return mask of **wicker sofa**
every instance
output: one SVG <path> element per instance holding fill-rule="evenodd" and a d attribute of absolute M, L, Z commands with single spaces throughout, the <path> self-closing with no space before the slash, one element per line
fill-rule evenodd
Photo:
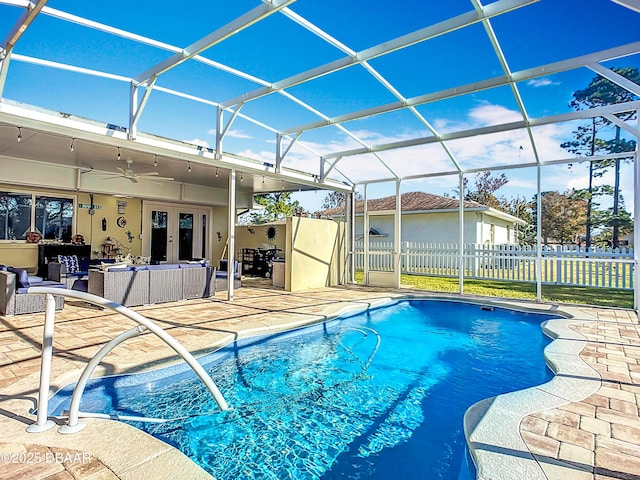
<path fill-rule="evenodd" d="M 120 267 L 112 267 L 105 270 L 88 270 L 88 292 L 108 299 L 126 306 L 136 306 L 177 301 L 185 299 L 212 297 L 215 293 L 215 269 L 203 263 L 188 263 L 182 264 L 143 265 Z"/>
<path fill-rule="evenodd" d="M 0 265 L 0 314 L 8 316 L 23 314 L 44 312 L 46 304 L 46 297 L 42 295 L 29 294 L 27 291 L 28 287 L 43 286 L 57 288 L 66 288 L 66 285 L 59 282 L 44 280 L 40 277 L 28 275 L 27 269 L 11 267 Z M 64 306 L 64 297 L 54 295 L 56 310 L 61 310 Z"/>

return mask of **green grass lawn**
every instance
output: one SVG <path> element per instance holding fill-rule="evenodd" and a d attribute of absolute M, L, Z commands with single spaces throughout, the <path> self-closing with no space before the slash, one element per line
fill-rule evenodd
<path fill-rule="evenodd" d="M 633 308 L 633 291 L 617 289 L 593 287 L 542 285 L 542 300 L 553 302 L 586 304 L 622 308 Z M 464 292 L 468 294 L 484 296 L 532 300 L 536 300 L 536 283 L 515 282 L 487 280 L 464 279 Z M 401 285 L 425 291 L 458 293 L 458 278 L 434 277 L 401 274 Z M 356 283 L 363 283 L 363 272 L 355 272 Z"/>

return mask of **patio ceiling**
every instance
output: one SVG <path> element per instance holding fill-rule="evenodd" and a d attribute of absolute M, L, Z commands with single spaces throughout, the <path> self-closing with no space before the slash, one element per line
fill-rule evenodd
<path fill-rule="evenodd" d="M 54 163 L 77 169 L 83 175 L 111 175 L 131 160 L 134 172 L 154 172 L 179 182 L 225 188 L 228 169 L 235 168 L 245 176 L 238 188 L 257 192 L 319 188 L 344 189 L 362 183 L 570 162 L 575 159 L 560 147 L 579 123 L 601 116 L 621 127 L 622 135 L 637 140 L 638 126 L 620 118 L 640 108 L 640 86 L 613 72 L 616 67 L 640 68 L 639 6 L 636 0 L 569 0 L 560 7 L 555 0 L 449 0 L 418 7 L 410 0 L 394 2 L 358 2 L 294 0 L 203 2 L 195 9 L 176 6 L 175 2 L 153 2 L 153 7 L 111 2 L 108 8 L 92 2 L 0 0 L 0 59 L 0 155 Z M 572 92 L 585 87 L 598 74 L 636 95 L 630 101 L 577 112 L 568 107 Z"/>

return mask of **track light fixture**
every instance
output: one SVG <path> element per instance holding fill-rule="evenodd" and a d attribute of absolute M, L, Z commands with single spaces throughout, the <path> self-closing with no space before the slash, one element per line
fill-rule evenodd
<path fill-rule="evenodd" d="M 158 166 L 158 162 L 157 159 L 158 155 L 156 154 L 155 153 L 154 159 L 153 166 L 156 167 Z"/>
<path fill-rule="evenodd" d="M 74 150 L 74 146 L 75 138 L 72 138 L 70 146 L 70 152 L 73 152 Z"/>
<path fill-rule="evenodd" d="M 240 177 L 240 182 L 243 182 L 243 176 L 242 171 Z"/>
<path fill-rule="evenodd" d="M 215 177 L 218 177 L 219 175 L 218 171 L 218 167 L 216 167 L 215 170 Z"/>
<path fill-rule="evenodd" d="M 121 160 L 121 156 L 120 147 L 117 147 L 117 159 L 118 161 Z"/>
<path fill-rule="evenodd" d="M 18 129 L 17 142 L 20 143 L 22 139 L 21 127 L 17 127 Z"/>
<path fill-rule="evenodd" d="M 188 172 L 192 172 L 192 170 L 191 165 L 189 160 L 188 162 Z"/>
<path fill-rule="evenodd" d="M 265 177 L 263 176 L 262 183 L 264 186 L 265 181 Z"/>

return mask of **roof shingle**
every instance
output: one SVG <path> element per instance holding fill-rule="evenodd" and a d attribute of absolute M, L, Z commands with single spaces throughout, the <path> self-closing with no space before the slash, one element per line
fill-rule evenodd
<path fill-rule="evenodd" d="M 410 192 L 401 194 L 401 208 L 402 212 L 415 211 L 444 210 L 457 210 L 459 207 L 459 200 L 457 199 L 421 192 Z M 394 210 L 396 205 L 396 197 L 394 195 L 377 199 L 367 200 L 368 211 L 377 211 Z M 325 210 L 321 212 L 324 215 L 340 215 L 343 211 L 343 206 Z M 464 208 L 479 208 L 484 206 L 474 201 L 464 201 Z M 356 203 L 356 213 L 363 213 L 364 209 L 364 201 L 361 200 Z"/>

